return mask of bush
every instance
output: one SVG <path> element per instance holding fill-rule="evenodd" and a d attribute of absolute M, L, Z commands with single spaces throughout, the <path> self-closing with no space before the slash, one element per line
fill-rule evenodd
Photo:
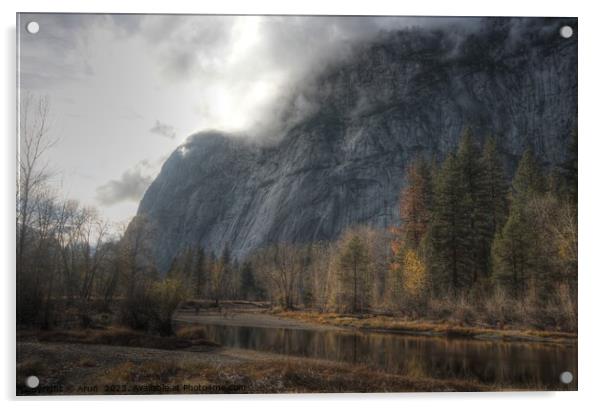
<path fill-rule="evenodd" d="M 151 326 L 151 304 L 150 292 L 147 283 L 142 283 L 132 290 L 126 297 L 121 306 L 120 319 L 122 324 L 134 330 L 149 331 Z"/>
<path fill-rule="evenodd" d="M 188 297 L 188 292 L 181 280 L 175 279 L 167 279 L 154 283 L 150 289 L 150 295 L 152 315 L 151 329 L 156 331 L 163 336 L 168 336 L 173 334 L 172 322 L 171 317 L 181 303 Z"/>
<path fill-rule="evenodd" d="M 139 285 L 137 289 L 133 291 L 131 296 L 126 298 L 122 307 L 121 322 L 131 328 L 137 330 L 141 330 L 151 332 L 155 332 L 162 336 L 166 336 L 173 335 L 172 320 L 172 316 L 182 301 L 188 297 L 188 290 L 180 280 L 171 278 L 154 282 L 144 285 Z"/>

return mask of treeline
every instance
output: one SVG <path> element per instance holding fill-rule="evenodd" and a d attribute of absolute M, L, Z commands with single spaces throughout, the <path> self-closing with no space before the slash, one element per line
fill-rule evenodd
<path fill-rule="evenodd" d="M 181 301 L 189 296 L 189 290 L 178 280 L 162 279 L 154 266 L 144 217 L 138 217 L 131 222 L 127 234 L 112 233 L 109 224 L 101 218 L 93 208 L 81 206 L 77 201 L 61 199 L 52 187 L 52 172 L 46 161 L 47 154 L 57 141 L 49 137 L 49 121 L 50 105 L 46 99 L 24 94 L 21 108 L 18 194 L 16 204 L 16 304 L 18 325 L 48 328 L 55 326 L 91 326 L 103 321 L 102 317 L 115 317 L 120 322 L 131 327 L 166 334 L 172 333 L 171 316 Z"/>
<path fill-rule="evenodd" d="M 217 308 L 223 299 L 266 300 L 285 309 L 303 308 L 316 308 L 324 311 L 332 309 L 359 312 L 373 307 L 378 304 L 375 300 L 381 299 L 385 293 L 385 282 L 390 260 L 390 233 L 364 227 L 356 227 L 345 232 L 338 241 L 301 244 L 277 243 L 258 250 L 241 264 L 231 258 L 227 245 L 220 256 L 205 251 L 202 247 L 185 249 L 174 258 L 166 276 L 183 282 L 186 287 L 194 289 L 193 298 L 208 300 Z"/>
<path fill-rule="evenodd" d="M 189 295 L 196 299 L 207 299 L 216 307 L 220 307 L 220 301 L 237 299 L 250 300 L 263 300 L 267 296 L 264 288 L 256 279 L 256 274 L 253 264 L 249 261 L 241 263 L 232 258 L 229 246 L 225 246 L 219 255 L 212 251 L 206 251 L 201 245 L 188 246 L 174 257 L 166 274 L 167 278 L 182 282 L 189 290 Z"/>
<path fill-rule="evenodd" d="M 542 166 L 527 148 L 510 178 L 492 137 L 479 146 L 469 131 L 463 134 L 457 150 L 440 163 L 420 158 L 406 168 L 406 187 L 400 194 L 400 220 L 398 226 L 385 231 L 359 226 L 348 229 L 337 241 L 300 244 L 276 243 L 254 252 L 241 263 L 233 257 L 227 245 L 217 254 L 198 245 L 185 248 L 174 257 L 166 274 L 158 272 L 151 247 L 152 229 L 144 216 L 136 216 L 122 234 L 110 233 L 109 225 L 92 209 L 80 206 L 77 202 L 61 199 L 51 190 L 44 155 L 53 145 L 47 134 L 48 103 L 43 99 L 25 98 L 22 109 L 19 190 L 17 201 L 17 324 L 47 327 L 58 325 L 94 325 L 103 314 L 111 314 L 121 323 L 137 329 L 167 334 L 172 332 L 171 316 L 184 299 L 209 300 L 216 308 L 226 299 L 266 300 L 285 309 L 309 308 L 321 311 L 395 314 L 411 318 L 442 319 L 496 325 L 518 323 L 532 327 L 577 330 L 577 133 L 573 135 L 568 161 L 556 168 Z"/>
<path fill-rule="evenodd" d="M 531 150 L 526 149 L 510 179 L 493 138 L 487 138 L 481 149 L 468 129 L 461 138 L 457 151 L 449 154 L 440 164 L 419 158 L 407 168 L 406 187 L 401 193 L 399 226 L 386 232 L 360 227 L 349 229 L 337 242 L 296 245 L 279 243 L 258 251 L 249 258 L 245 272 L 252 276 L 254 285 L 265 290 L 266 297 L 284 308 L 301 307 L 360 313 L 370 311 L 401 313 L 413 317 L 456 319 L 467 321 L 484 321 L 499 325 L 509 322 L 519 322 L 533 326 L 575 330 L 577 320 L 577 133 L 573 134 L 568 160 L 558 168 L 544 167 L 538 163 Z"/>
<path fill-rule="evenodd" d="M 285 309 L 301 308 L 356 313 L 375 312 L 400 314 L 413 318 L 450 319 L 470 323 L 482 322 L 497 325 L 516 323 L 543 328 L 576 330 L 577 320 L 577 134 L 573 134 L 568 161 L 556 168 L 540 166 L 530 149 L 526 149 L 510 178 L 493 138 L 486 138 L 481 149 L 468 129 L 462 136 L 457 151 L 451 153 L 440 163 L 419 158 L 407 167 L 406 186 L 400 194 L 400 224 L 387 232 L 360 226 L 348 229 L 336 242 L 297 244 L 277 243 L 257 251 L 248 258 L 243 267 L 231 262 L 227 247 L 222 257 L 205 257 L 201 248 L 196 268 L 186 268 L 194 258 L 191 251 L 185 252 L 174 261 L 171 271 L 189 271 L 179 275 L 196 291 L 197 298 L 211 298 L 217 304 L 220 297 L 269 300 Z"/>
<path fill-rule="evenodd" d="M 487 138 L 482 149 L 478 148 L 469 129 L 462 137 L 457 152 L 451 153 L 440 166 L 419 159 L 408 168 L 407 185 L 401 196 L 401 227 L 396 229 L 393 243 L 392 286 L 401 305 L 420 311 L 442 299 L 456 299 L 473 306 L 474 311 L 491 309 L 500 321 L 521 319 L 532 324 L 561 326 L 566 329 L 576 329 L 577 287 L 577 134 L 573 133 L 569 158 L 560 168 L 545 170 L 537 161 L 530 149 L 525 151 L 509 183 L 494 139 Z"/>

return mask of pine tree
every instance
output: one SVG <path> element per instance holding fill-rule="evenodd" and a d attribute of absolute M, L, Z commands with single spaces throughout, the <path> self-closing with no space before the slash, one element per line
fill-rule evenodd
<path fill-rule="evenodd" d="M 570 148 L 569 158 L 566 164 L 566 174 L 568 189 L 569 196 L 574 204 L 576 205 L 578 201 L 578 136 L 577 129 L 575 129 L 572 134 L 572 138 Z"/>
<path fill-rule="evenodd" d="M 184 252 L 182 257 L 182 261 L 180 275 L 180 279 L 185 283 L 190 283 L 192 277 L 194 264 L 194 253 L 191 247 L 187 247 Z"/>
<path fill-rule="evenodd" d="M 197 298 L 201 298 L 203 293 L 203 287 L 205 282 L 207 278 L 207 270 L 205 252 L 202 246 L 197 249 L 196 261 L 194 271 L 194 281 L 195 295 Z"/>
<path fill-rule="evenodd" d="M 464 190 L 458 193 L 466 195 L 460 202 L 462 206 L 459 210 L 468 220 L 467 230 L 462 238 L 467 244 L 469 251 L 464 256 L 463 262 L 468 270 L 471 278 L 471 285 L 474 285 L 487 270 L 488 260 L 487 254 L 483 251 L 483 243 L 486 239 L 484 229 L 489 216 L 487 207 L 485 187 L 483 178 L 485 169 L 471 129 L 467 127 L 462 136 L 459 144 L 457 156 L 458 176 L 457 187 Z"/>
<path fill-rule="evenodd" d="M 225 297 L 231 287 L 233 276 L 233 265 L 229 244 L 226 244 L 222 252 L 222 254 L 217 265 L 220 267 L 215 271 L 219 271 L 219 274 L 216 274 L 216 279 L 220 281 L 215 285 L 218 289 L 217 294 L 222 297 Z"/>
<path fill-rule="evenodd" d="M 166 277 L 169 278 L 175 278 L 179 277 L 181 269 L 181 263 L 182 255 L 180 254 L 175 254 L 177 255 L 173 257 L 167 272 Z"/>
<path fill-rule="evenodd" d="M 255 277 L 253 267 L 251 262 L 245 262 L 242 267 L 241 274 L 241 285 L 240 292 L 243 298 L 244 299 L 248 299 L 253 297 L 257 295 Z"/>
<path fill-rule="evenodd" d="M 531 227 L 522 205 L 518 205 L 512 207 L 509 217 L 502 231 L 498 232 L 495 237 L 492 247 L 494 273 L 493 278 L 504 287 L 510 289 L 512 295 L 516 297 L 525 294 L 526 284 L 531 274 L 535 250 L 533 244 L 535 239 L 533 230 Z"/>
<path fill-rule="evenodd" d="M 461 169 L 455 156 L 451 153 L 443 163 L 436 177 L 434 196 L 433 221 L 429 237 L 433 255 L 431 265 L 434 287 L 438 292 L 450 290 L 455 294 L 463 288 L 468 286 L 472 280 L 473 269 L 469 262 L 471 258 L 472 248 L 472 243 L 469 239 L 471 218 L 467 210 L 469 208 L 466 181 L 462 176 Z"/>
<path fill-rule="evenodd" d="M 555 191 L 558 197 L 563 200 L 567 200 L 576 207 L 577 203 L 577 182 L 578 166 L 577 155 L 578 151 L 577 130 L 575 129 L 571 133 L 571 137 L 567 157 L 565 161 L 561 165 L 554 175 L 554 185 Z"/>
<path fill-rule="evenodd" d="M 524 294 L 527 282 L 538 279 L 538 273 L 543 271 L 543 262 L 538 255 L 542 252 L 539 248 L 541 236 L 538 232 L 534 219 L 529 213 L 531 209 L 530 205 L 533 200 L 543 196 L 546 189 L 545 179 L 530 149 L 527 149 L 522 157 L 512 182 L 512 202 L 508 219 L 502 231 L 496 235 L 492 250 L 494 261 L 494 277 L 499 284 L 509 286 L 515 296 Z"/>
<path fill-rule="evenodd" d="M 209 278 L 209 285 L 210 295 L 214 302 L 215 306 L 219 306 L 219 302 L 222 297 L 223 293 L 224 283 L 223 284 L 225 267 L 224 264 L 224 259 L 229 259 L 223 256 L 218 259 L 213 252 L 210 255 L 208 266 Z"/>
<path fill-rule="evenodd" d="M 513 203 L 519 202 L 523 202 L 536 195 L 545 193 L 547 184 L 542 172 L 531 150 L 532 149 L 527 149 L 520 160 L 515 176 L 512 182 L 512 197 Z"/>
<path fill-rule="evenodd" d="M 350 304 L 352 312 L 360 312 L 364 310 L 366 294 L 366 290 L 368 283 L 369 263 L 370 265 L 368 250 L 358 235 L 353 235 L 344 246 L 339 258 L 339 276 L 343 289 L 343 294 L 348 295 L 350 292 L 351 296 Z"/>
<path fill-rule="evenodd" d="M 508 198 L 508 186 L 505 180 L 503 166 L 496 145 L 495 141 L 491 136 L 486 139 L 481 159 L 483 174 L 482 173 L 483 192 L 482 201 L 484 218 L 479 226 L 479 236 L 480 256 L 484 262 L 484 271 L 488 276 L 491 272 L 491 249 L 496 233 L 502 230 L 506 221 L 508 209 L 507 196 Z"/>

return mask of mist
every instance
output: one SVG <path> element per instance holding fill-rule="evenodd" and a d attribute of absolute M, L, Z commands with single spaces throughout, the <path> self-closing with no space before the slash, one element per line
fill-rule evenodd
<path fill-rule="evenodd" d="M 480 18 L 395 17 L 247 16 L 129 15 L 88 14 L 21 14 L 19 41 L 19 86 L 21 90 L 50 97 L 55 125 L 51 131 L 62 141 L 53 150 L 49 159 L 68 182 L 70 194 L 86 204 L 97 205 L 106 216 L 114 220 L 128 219 L 134 215 L 145 186 L 159 171 L 163 160 L 191 135 L 201 131 L 214 130 L 259 141 L 277 141 L 286 130 L 317 109 L 311 98 L 313 80 L 330 66 L 342 62 L 382 35 L 398 30 L 415 28 L 432 29 L 454 26 L 454 32 L 469 32 L 479 26 Z M 28 21 L 38 21 L 41 29 L 35 36 L 27 33 L 24 27 Z M 146 163 L 144 177 L 132 178 L 139 173 L 140 163 Z M 135 194 L 126 194 L 123 187 L 136 186 Z"/>

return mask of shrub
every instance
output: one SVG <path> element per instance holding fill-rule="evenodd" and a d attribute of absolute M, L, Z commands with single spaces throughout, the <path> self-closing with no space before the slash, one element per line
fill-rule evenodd
<path fill-rule="evenodd" d="M 155 332 L 163 336 L 168 336 L 173 334 L 172 322 L 171 319 L 173 314 L 178 307 L 188 296 L 188 290 L 180 280 L 174 278 L 170 278 L 159 281 L 152 282 L 145 285 L 139 285 L 132 293 L 130 297 L 126 297 L 122 307 L 121 322 L 131 328 L 137 330 Z"/>
<path fill-rule="evenodd" d="M 123 325 L 135 330 L 149 331 L 151 326 L 151 313 L 152 315 L 150 293 L 147 283 L 142 283 L 134 288 L 125 298 L 121 306 L 120 320 Z"/>
<path fill-rule="evenodd" d="M 172 278 L 153 283 L 150 289 L 150 308 L 152 312 L 151 329 L 156 331 L 163 336 L 168 336 L 173 334 L 172 322 L 171 319 L 173 314 L 181 303 L 188 297 L 188 293 L 187 289 L 181 280 Z"/>

